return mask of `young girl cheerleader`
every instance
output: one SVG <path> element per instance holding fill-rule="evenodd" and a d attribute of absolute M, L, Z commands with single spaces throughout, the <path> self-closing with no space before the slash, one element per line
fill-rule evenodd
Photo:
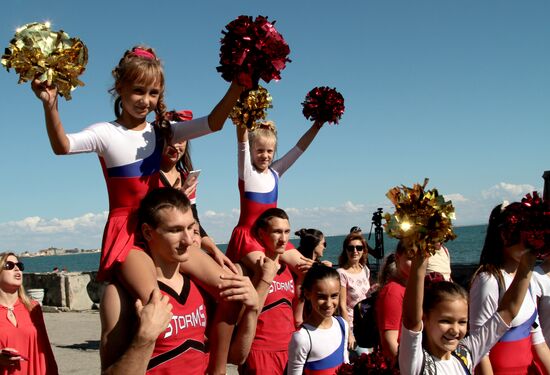
<path fill-rule="evenodd" d="M 337 368 L 344 362 L 348 362 L 347 342 L 348 330 L 347 322 L 340 316 L 333 316 L 336 312 L 338 307 L 340 290 L 340 278 L 336 270 L 320 263 L 316 263 L 307 271 L 302 284 L 302 293 L 306 304 L 306 308 L 309 312 L 301 328 L 293 334 L 289 347 L 289 357 L 287 374 L 291 375 L 308 374 L 334 374 Z"/>
<path fill-rule="evenodd" d="M 462 287 L 452 282 L 445 281 L 435 282 L 428 286 L 424 294 L 424 287 L 428 258 L 423 255 L 421 251 L 413 258 L 411 271 L 405 293 L 403 309 L 403 324 L 399 348 L 399 368 L 402 375 L 438 374 L 455 375 L 472 374 L 474 367 L 493 346 L 510 328 L 510 324 L 520 310 L 521 304 L 527 292 L 536 258 L 534 254 L 522 247 L 520 264 L 509 289 L 504 294 L 493 316 L 477 329 L 472 329 L 466 338 L 468 323 L 468 294 Z"/>
<path fill-rule="evenodd" d="M 239 367 L 239 373 L 247 375 L 282 375 L 288 360 L 288 345 L 295 328 L 292 302 L 295 296 L 295 288 L 293 276 L 286 264 L 280 261 L 280 256 L 285 253 L 290 234 L 290 226 L 288 216 L 281 208 L 269 208 L 259 215 L 251 229 L 251 233 L 265 251 L 265 255 L 257 261 L 261 266 L 263 271 L 261 275 L 253 274 L 253 282 L 258 293 L 260 313 L 258 319 L 256 333 L 246 362 Z M 255 269 L 249 267 L 249 272 Z"/>
<path fill-rule="evenodd" d="M 480 258 L 480 266 L 474 276 L 470 294 L 470 328 L 473 330 L 483 325 L 495 312 L 504 292 L 510 285 L 514 276 L 518 271 L 520 256 L 523 247 L 519 228 L 516 224 L 517 219 L 521 213 L 521 203 L 513 203 L 505 207 L 499 205 L 492 210 L 489 220 L 486 237 Z M 482 374 L 526 374 L 533 365 L 533 352 L 545 363 L 546 371 L 550 371 L 550 355 L 539 325 L 537 317 L 536 294 L 536 283 L 533 277 L 527 296 L 522 301 L 518 316 L 511 323 L 513 329 L 508 333 L 492 348 L 488 357 L 484 358 L 476 372 Z"/>
<path fill-rule="evenodd" d="M 231 260 L 235 262 L 239 261 L 249 267 L 255 264 L 257 260 L 263 256 L 263 248 L 250 233 L 250 228 L 261 212 L 268 208 L 277 206 L 279 177 L 303 154 L 315 137 L 324 123 L 315 122 L 300 139 L 296 145 L 280 159 L 273 161 L 276 149 L 277 139 L 277 133 L 274 122 L 266 121 L 255 130 L 249 133 L 244 126 L 236 126 L 238 146 L 238 169 L 240 200 L 240 214 L 239 221 L 232 233 L 226 253 Z M 283 256 L 283 260 L 295 270 L 304 259 L 289 241 L 288 246 L 289 252 Z"/>
<path fill-rule="evenodd" d="M 97 152 L 106 179 L 110 210 L 104 234 L 98 280 L 110 280 L 115 274 L 131 292 L 146 302 L 152 290 L 154 275 L 150 272 L 151 268 L 144 268 L 145 261 L 142 252 L 132 251 L 136 229 L 136 209 L 142 197 L 151 189 L 159 186 L 160 161 L 164 143 L 163 134 L 170 133 L 173 141 L 195 138 L 221 129 L 228 114 L 241 92 L 241 88 L 233 83 L 221 101 L 208 116 L 191 121 L 169 124 L 165 121 L 159 121 L 162 126 L 154 127 L 145 118 L 153 110 L 159 119 L 163 119 L 165 110 L 164 97 L 164 74 L 161 62 L 151 48 L 138 46 L 127 51 L 113 71 L 115 83 L 111 91 L 115 97 L 115 120 L 95 124 L 78 133 L 66 134 L 59 115 L 57 89 L 35 80 L 32 86 L 36 95 L 43 102 L 47 131 L 53 151 L 57 154 L 70 154 L 86 152 Z"/>
<path fill-rule="evenodd" d="M 79 133 L 66 134 L 59 115 L 57 89 L 35 80 L 32 87 L 36 95 L 43 104 L 48 135 L 53 151 L 57 154 L 70 154 L 86 152 L 97 152 L 106 181 L 109 198 L 109 215 L 104 232 L 98 280 L 111 280 L 115 277 L 133 295 L 146 303 L 153 290 L 157 287 L 156 276 L 151 258 L 146 253 L 134 249 L 134 239 L 136 231 L 136 210 L 140 201 L 149 190 L 159 186 L 160 161 L 165 139 L 172 142 L 194 138 L 220 130 L 242 91 L 240 86 L 232 84 L 225 95 L 208 116 L 190 121 L 171 124 L 164 120 L 164 94 L 165 84 L 162 63 L 151 48 L 138 46 L 126 51 L 112 73 L 115 83 L 111 91 L 116 98 L 114 106 L 116 121 L 95 123 Z M 219 275 L 206 255 L 198 249 L 191 249 L 194 253 L 189 262 L 182 264 L 182 270 L 197 278 L 202 283 L 215 290 L 219 281 Z M 147 115 L 153 111 L 156 115 L 159 126 L 155 127 L 147 121 Z M 227 348 L 220 350 L 227 353 Z M 224 356 L 218 356 L 222 361 Z"/>

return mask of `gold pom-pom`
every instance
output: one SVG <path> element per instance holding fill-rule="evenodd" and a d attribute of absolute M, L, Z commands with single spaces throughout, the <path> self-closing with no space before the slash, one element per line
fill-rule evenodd
<path fill-rule="evenodd" d="M 31 23 L 18 28 L 13 38 L 1 59 L 0 63 L 9 71 L 12 67 L 20 77 L 18 83 L 26 82 L 38 76 L 40 81 L 57 87 L 59 94 L 68 100 L 72 99 L 70 93 L 78 86 L 85 86 L 77 77 L 84 72 L 88 57 L 87 47 L 77 38 L 71 38 L 63 31 L 51 31 L 48 23 Z"/>
<path fill-rule="evenodd" d="M 399 239 L 408 239 L 427 254 L 433 254 L 436 250 L 436 244 L 445 242 L 457 237 L 453 231 L 451 221 L 455 219 L 454 208 L 451 201 L 445 201 L 444 197 L 440 195 L 436 189 L 424 191 L 429 179 L 425 179 L 423 186 L 415 183 L 413 187 L 400 186 L 390 189 L 386 195 L 396 208 L 393 214 L 386 213 L 384 217 L 386 221 L 385 229 L 389 236 Z"/>
<path fill-rule="evenodd" d="M 260 85 L 257 90 L 253 90 L 245 91 L 232 110 L 229 116 L 235 125 L 245 127 L 249 130 L 253 130 L 259 126 L 260 122 L 266 118 L 266 111 L 268 108 L 272 108 L 272 98 L 268 91 Z"/>

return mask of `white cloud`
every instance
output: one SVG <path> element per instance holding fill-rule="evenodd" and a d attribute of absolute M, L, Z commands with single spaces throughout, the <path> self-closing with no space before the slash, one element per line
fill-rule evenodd
<path fill-rule="evenodd" d="M 29 217 L 0 224 L 0 236 L 3 240 L 1 244 L 2 248 L 18 251 L 34 251 L 51 246 L 70 248 L 96 248 L 100 246 L 103 229 L 107 216 L 107 212 L 100 213 L 88 213 L 78 217 L 65 219 L 61 218 L 50 219 L 38 217 Z M 364 233 L 368 234 L 372 221 L 372 214 L 381 206 L 384 212 L 393 212 L 393 206 L 387 201 L 364 203 L 345 201 L 339 205 L 324 207 L 282 207 L 290 215 L 292 233 L 301 228 L 316 228 L 328 235 L 338 235 L 347 233 L 352 226 L 359 226 L 363 228 Z M 502 182 L 471 196 L 466 196 L 457 192 L 445 195 L 445 199 L 453 201 L 457 218 L 454 225 L 470 225 L 486 223 L 491 209 L 504 200 L 518 201 L 527 193 L 536 190 L 533 186 L 526 184 L 513 184 Z M 225 212 L 208 210 L 199 213 L 202 225 L 213 239 L 219 243 L 225 243 L 229 240 L 231 233 L 239 218 L 239 209 L 235 208 Z"/>
<path fill-rule="evenodd" d="M 448 194 L 444 195 L 444 199 L 447 200 L 449 200 L 453 202 L 453 204 L 456 204 L 458 202 L 468 202 L 468 199 L 461 194 L 457 193 L 453 193 L 455 194 Z"/>
<path fill-rule="evenodd" d="M 505 200 L 516 201 L 520 200 L 526 194 L 536 190 L 534 186 L 527 184 L 512 184 L 504 182 L 499 183 L 486 190 L 482 191 L 481 195 L 484 199 L 501 200 Z"/>
<path fill-rule="evenodd" d="M 365 208 L 365 205 L 363 204 L 359 204 L 357 205 L 350 201 L 348 201 L 344 203 L 344 207 L 347 212 L 351 213 L 355 213 L 364 212 Z"/>
<path fill-rule="evenodd" d="M 3 240 L 1 245 L 3 249 L 19 251 L 34 251 L 52 246 L 71 248 L 77 247 L 82 248 L 96 248 L 100 247 L 103 230 L 108 214 L 106 211 L 101 213 L 87 213 L 79 217 L 65 219 L 55 218 L 49 219 L 36 216 L 24 218 L 20 220 L 0 223 L 0 236 Z"/>

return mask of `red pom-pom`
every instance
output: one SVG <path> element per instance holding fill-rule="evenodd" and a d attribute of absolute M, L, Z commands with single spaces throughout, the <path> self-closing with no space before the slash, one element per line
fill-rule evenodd
<path fill-rule="evenodd" d="M 316 87 L 307 94 L 304 102 L 302 103 L 303 107 L 303 113 L 306 118 L 315 121 L 323 123 L 326 122 L 339 124 L 337 123 L 343 114 L 345 109 L 343 96 L 334 88 L 324 87 Z"/>
<path fill-rule="evenodd" d="M 290 50 L 282 35 L 275 28 L 273 23 L 268 22 L 267 17 L 259 16 L 254 20 L 249 16 L 242 15 L 225 26 L 227 31 L 221 31 L 224 35 L 221 41 L 220 56 L 220 65 L 217 70 L 227 82 L 235 81 L 248 89 L 256 87 L 260 78 L 267 82 L 280 79 L 280 73 L 285 67 L 287 62 L 291 61 L 288 57 Z"/>
<path fill-rule="evenodd" d="M 541 198 L 535 190 L 532 194 L 528 194 L 522 199 L 521 203 L 523 208 L 522 227 L 522 239 L 526 242 L 527 246 L 538 252 L 539 257 L 550 253 L 550 210 L 546 203 Z"/>
<path fill-rule="evenodd" d="M 375 350 L 374 352 L 367 354 L 364 353 L 357 357 L 352 358 L 349 364 L 344 363 L 340 365 L 336 372 L 336 375 L 398 375 L 400 370 L 393 368 L 384 357 L 380 350 Z"/>

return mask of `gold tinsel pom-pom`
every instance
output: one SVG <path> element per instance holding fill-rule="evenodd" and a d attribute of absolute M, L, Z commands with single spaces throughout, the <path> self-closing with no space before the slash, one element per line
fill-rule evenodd
<path fill-rule="evenodd" d="M 77 38 L 71 38 L 63 31 L 51 31 L 48 23 L 30 23 L 18 28 L 0 62 L 9 71 L 12 67 L 20 77 L 18 83 L 26 82 L 38 76 L 40 81 L 57 87 L 59 94 L 69 100 L 71 99 L 70 92 L 78 86 L 85 86 L 77 77 L 84 72 L 88 57 L 87 47 Z"/>
<path fill-rule="evenodd" d="M 232 110 L 229 116 L 235 125 L 245 127 L 249 130 L 254 130 L 260 123 L 260 122 L 266 118 L 266 111 L 268 108 L 272 108 L 272 98 L 268 91 L 260 85 L 257 89 L 243 92 L 243 93 L 235 106 Z"/>
<path fill-rule="evenodd" d="M 428 255 L 434 254 L 437 243 L 442 243 L 457 237 L 453 231 L 451 221 L 455 219 L 454 208 L 451 201 L 445 201 L 444 197 L 440 195 L 436 189 L 424 191 L 429 179 L 425 179 L 423 186 L 415 183 L 413 187 L 400 186 L 390 189 L 386 195 L 396 208 L 393 214 L 386 213 L 384 217 L 386 221 L 385 229 L 389 236 L 399 239 L 408 239 Z"/>

